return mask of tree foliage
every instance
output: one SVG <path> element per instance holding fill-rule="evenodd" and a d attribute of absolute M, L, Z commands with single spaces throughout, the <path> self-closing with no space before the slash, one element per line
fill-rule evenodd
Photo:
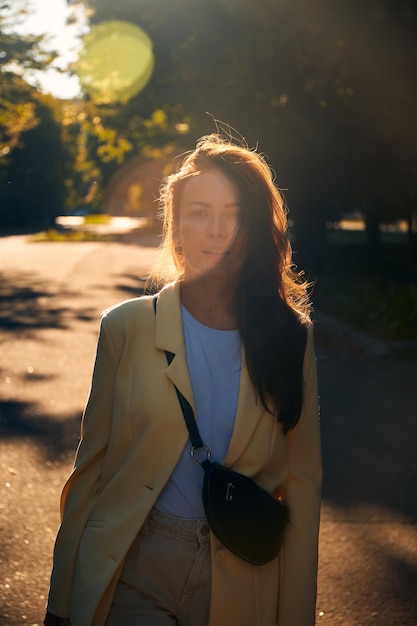
<path fill-rule="evenodd" d="M 43 70 L 55 59 L 56 53 L 45 50 L 43 46 L 43 37 L 30 35 L 23 37 L 15 32 L 16 25 L 27 15 L 26 3 L 22 0 L 14 0 L 13 4 L 6 0 L 0 0 L 0 145 L 0 158 L 9 155 L 14 148 L 19 145 L 19 140 L 22 133 L 33 128 L 38 122 L 35 113 L 35 105 L 32 99 L 33 90 L 22 78 L 23 72 L 28 69 Z"/>
<path fill-rule="evenodd" d="M 153 110 L 176 111 L 190 122 L 189 140 L 214 129 L 213 121 L 206 113 L 243 133 L 250 145 L 258 144 L 276 167 L 278 183 L 285 188 L 301 248 L 310 251 L 310 259 L 318 259 L 326 220 L 338 218 L 346 210 L 357 208 L 365 213 L 370 234 L 381 220 L 404 217 L 410 205 L 410 189 L 415 191 L 417 128 L 415 119 L 417 59 L 416 39 L 417 7 L 415 0 L 299 0 L 295 3 L 290 0 L 170 0 L 127 0 L 117 3 L 107 0 L 89 0 L 88 5 L 94 9 L 92 24 L 111 19 L 127 20 L 141 26 L 153 40 L 156 61 L 154 74 L 146 90 L 130 101 L 112 120 L 122 134 L 124 128 L 143 130 L 142 117 L 151 117 Z"/>
<path fill-rule="evenodd" d="M 0 1 L 0 218 L 3 225 L 13 226 L 48 222 L 55 208 L 54 204 L 62 202 L 63 173 L 56 158 L 62 155 L 63 148 L 60 138 L 60 126 L 53 113 L 53 101 L 42 97 L 38 92 L 23 79 L 24 70 L 43 70 L 53 61 L 56 53 L 47 51 L 43 46 L 43 37 L 29 35 L 25 37 L 17 34 L 15 29 L 20 20 L 24 19 L 27 9 L 25 0 L 17 0 L 12 3 L 5 0 Z"/>
<path fill-rule="evenodd" d="M 65 180 L 68 173 L 69 157 L 67 149 L 62 140 L 61 127 L 58 110 L 54 107 L 54 103 L 51 97 L 38 94 L 34 100 L 36 118 L 40 121 L 37 125 L 23 133 L 21 139 L 21 144 L 14 149 L 10 157 L 7 169 L 7 181 L 2 196 L 2 221 L 12 227 L 27 226 L 48 228 L 53 224 L 55 216 L 61 213 L 64 205 L 66 191 Z"/>

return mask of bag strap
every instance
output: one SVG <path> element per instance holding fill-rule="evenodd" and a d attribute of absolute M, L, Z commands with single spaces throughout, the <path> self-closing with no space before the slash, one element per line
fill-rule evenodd
<path fill-rule="evenodd" d="M 210 460 L 211 452 L 204 444 L 201 438 L 197 425 L 192 407 L 188 401 L 175 384 L 174 385 L 179 402 L 189 433 L 192 446 L 191 454 L 192 460 L 201 465 Z M 207 455 L 207 461 L 200 463 L 195 456 L 195 451 L 199 449 L 204 449 Z M 176 355 L 169 351 L 165 350 L 165 354 L 169 366 Z M 156 313 L 158 294 L 153 297 L 153 302 L 154 312 Z"/>

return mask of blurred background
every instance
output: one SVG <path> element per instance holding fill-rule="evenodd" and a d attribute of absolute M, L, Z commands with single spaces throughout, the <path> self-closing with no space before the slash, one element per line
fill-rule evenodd
<path fill-rule="evenodd" d="M 398 346 L 417 341 L 417 1 L 411 0 L 121 0 L 0 0 L 0 234 L 37 233 L 38 238 L 49 241 L 93 237 L 92 226 L 128 218 L 135 227 L 158 232 L 157 199 L 161 179 L 175 167 L 174 156 L 194 147 L 197 137 L 219 129 L 264 153 L 276 172 L 276 179 L 287 200 L 295 262 L 315 284 L 312 296 L 316 306 L 337 318 Z"/>

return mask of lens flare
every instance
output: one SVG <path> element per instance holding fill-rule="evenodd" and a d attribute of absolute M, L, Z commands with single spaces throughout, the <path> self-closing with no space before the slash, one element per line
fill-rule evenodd
<path fill-rule="evenodd" d="M 115 20 L 101 23 L 94 27 L 85 38 L 82 51 L 74 69 L 79 77 L 83 89 L 98 103 L 124 102 L 141 91 L 147 84 L 152 74 L 154 66 L 153 44 L 150 38 L 142 29 L 137 26 L 127 22 Z"/>

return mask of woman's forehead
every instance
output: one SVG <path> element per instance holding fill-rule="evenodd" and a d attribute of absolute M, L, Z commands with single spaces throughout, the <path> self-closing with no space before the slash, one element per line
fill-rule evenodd
<path fill-rule="evenodd" d="M 189 175 L 184 179 L 183 196 L 192 193 L 206 193 L 208 195 L 221 192 L 231 196 L 239 196 L 239 190 L 235 182 L 226 174 L 219 169 L 208 169 L 206 170 L 198 170 Z"/>

